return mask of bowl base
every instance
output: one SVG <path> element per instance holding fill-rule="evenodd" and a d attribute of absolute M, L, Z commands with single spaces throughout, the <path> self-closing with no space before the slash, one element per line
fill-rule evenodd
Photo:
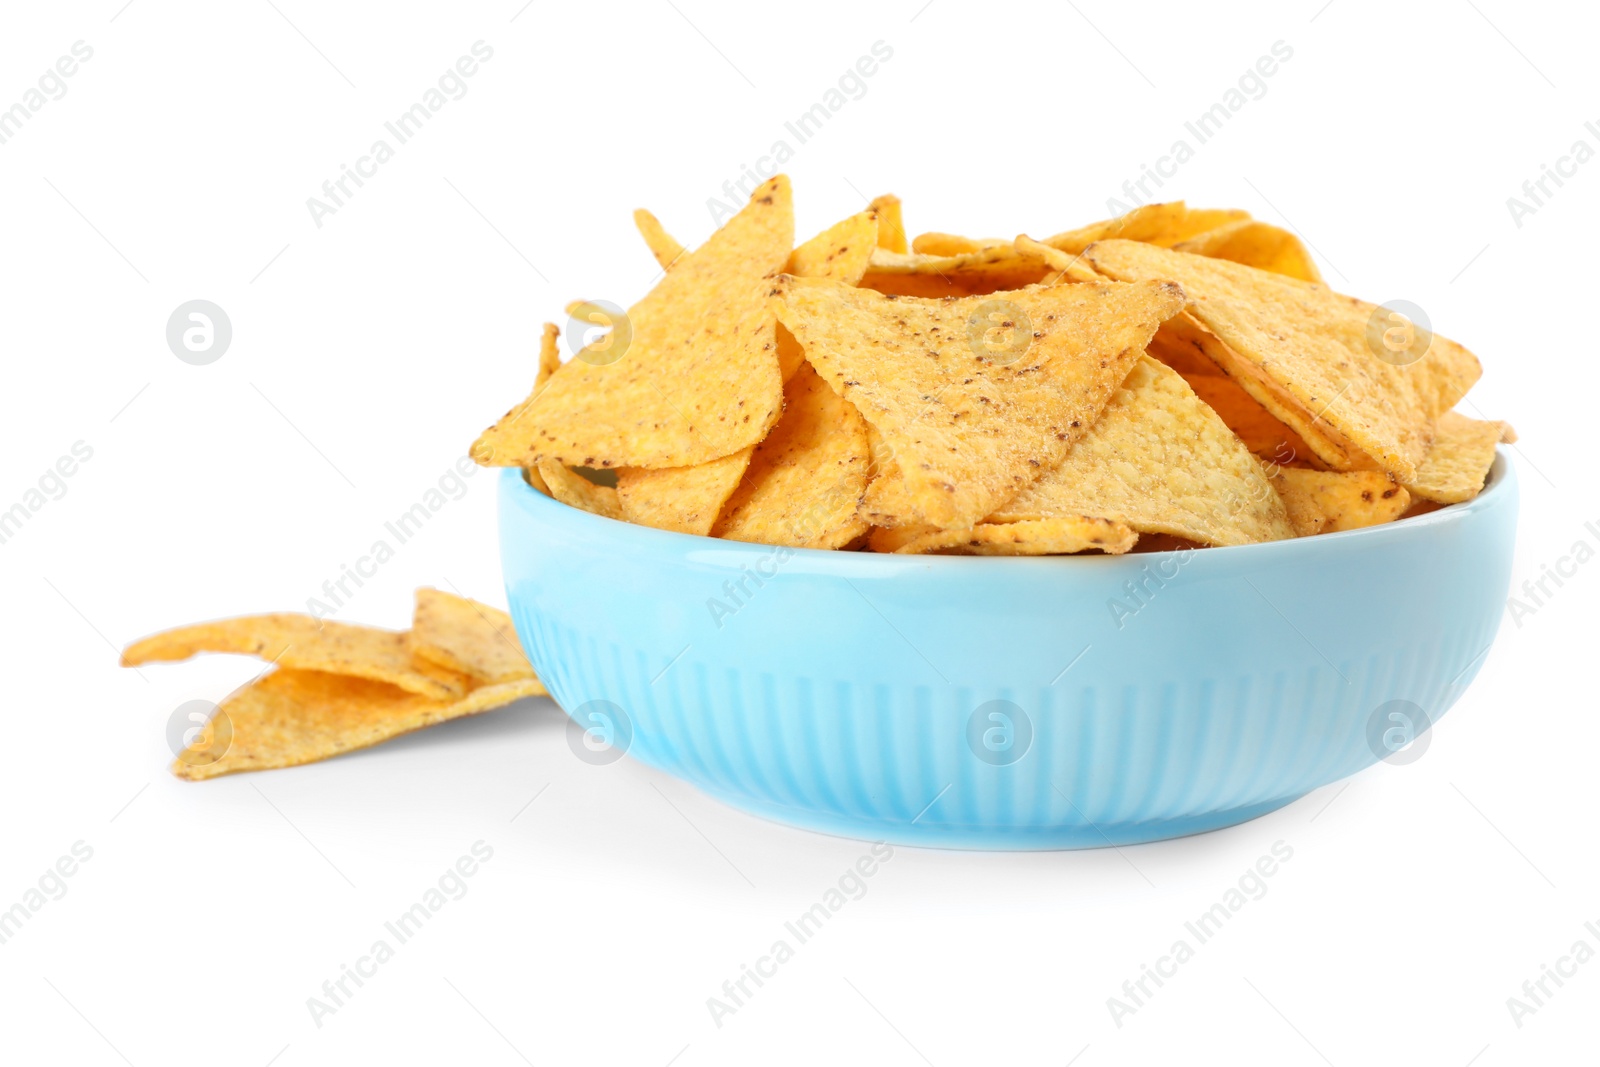
<path fill-rule="evenodd" d="M 705 793 L 740 811 L 786 825 L 839 837 L 917 847 L 985 851 L 1037 851 L 1091 849 L 1153 842 L 1189 836 L 1238 825 L 1278 810 L 1305 795 L 1299 794 L 1249 806 L 1170 819 L 1100 826 L 979 826 L 944 824 L 930 817 L 911 822 L 860 817 L 854 818 L 783 806 L 694 784 Z"/>

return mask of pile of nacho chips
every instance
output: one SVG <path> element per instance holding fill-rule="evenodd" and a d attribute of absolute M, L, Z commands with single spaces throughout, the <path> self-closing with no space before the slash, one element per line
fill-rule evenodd
<path fill-rule="evenodd" d="M 889 195 L 795 247 L 790 183 L 782 175 L 757 188 L 746 206 L 696 250 L 687 250 L 646 210 L 634 217 L 663 274 L 657 286 L 625 313 L 586 302 L 568 309 L 588 342 L 562 363 L 557 326 L 546 326 L 535 388 L 472 446 L 481 465 L 522 467 L 531 486 L 577 509 L 665 530 L 783 546 L 892 552 L 1015 555 L 1128 552 L 1146 537 L 1146 547 L 1239 545 L 1360 528 L 1472 498 L 1483 486 L 1499 442 L 1515 439 L 1508 424 L 1472 419 L 1453 410 L 1481 372 L 1472 353 L 1393 310 L 1329 291 L 1299 237 L 1240 211 L 1157 204 L 1047 238 L 983 239 L 930 231 L 907 244 L 899 200 Z"/>
<path fill-rule="evenodd" d="M 171 767 L 175 776 L 194 781 L 237 772 L 301 765 L 370 746 L 423 727 L 504 706 L 522 698 L 547 694 L 521 650 L 509 616 L 485 604 L 429 588 L 418 589 L 412 630 L 396 632 L 289 613 L 232 618 L 166 631 L 133 643 L 122 653 L 123 666 L 184 660 L 202 652 L 247 654 L 270 664 L 261 675 L 226 698 L 208 723 L 197 730 Z"/>

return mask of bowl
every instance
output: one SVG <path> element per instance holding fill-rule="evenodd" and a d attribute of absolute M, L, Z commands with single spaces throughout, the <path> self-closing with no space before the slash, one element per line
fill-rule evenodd
<path fill-rule="evenodd" d="M 1082 848 L 1150 841 L 1226 827 L 1264 814 L 1378 761 L 1415 758 L 1435 724 L 1474 678 L 1497 631 L 1509 584 L 1518 499 L 1515 472 L 1502 453 L 1475 500 L 1390 524 L 1290 541 L 1131 555 L 1016 558 L 894 555 L 781 548 L 672 533 L 600 517 L 550 500 L 509 469 L 500 482 L 500 544 L 510 611 L 532 665 L 569 717 L 568 739 L 579 756 L 597 764 L 628 754 L 742 810 L 789 824 L 847 837 L 940 847 L 995 849 Z"/>

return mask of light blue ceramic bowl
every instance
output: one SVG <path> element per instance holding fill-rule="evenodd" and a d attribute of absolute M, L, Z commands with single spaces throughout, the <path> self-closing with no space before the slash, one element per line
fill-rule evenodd
<path fill-rule="evenodd" d="M 1371 764 L 1443 714 L 1469 685 L 1494 639 L 1507 593 L 1517 512 L 1517 481 L 1503 454 L 1477 499 L 1395 524 L 1295 541 L 1185 552 L 1058 558 L 905 556 L 781 549 L 664 532 L 597 517 L 550 500 L 508 470 L 501 481 L 501 553 L 511 612 L 530 659 L 556 699 L 585 730 L 741 809 L 784 822 L 846 836 L 934 846 L 997 849 L 1075 848 L 1148 841 L 1215 829 L 1262 815 Z"/>

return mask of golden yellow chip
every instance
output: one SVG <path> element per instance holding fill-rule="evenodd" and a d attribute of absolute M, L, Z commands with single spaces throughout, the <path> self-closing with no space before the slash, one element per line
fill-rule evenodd
<path fill-rule="evenodd" d="M 1505 422 L 1475 420 L 1450 410 L 1440 416 L 1432 445 L 1419 466 L 1415 480 L 1405 483 L 1412 496 L 1440 503 L 1456 503 L 1472 499 L 1480 492 L 1496 454 L 1496 445 L 1503 440 L 1515 440 L 1515 434 Z"/>
<path fill-rule="evenodd" d="M 1024 235 L 1018 235 L 1012 244 L 1019 254 L 1044 261 L 1052 273 L 1042 279 L 1041 284 L 1053 284 L 1064 279 L 1077 282 L 1091 282 L 1108 280 L 1094 271 L 1089 262 L 1080 255 L 1069 254 Z"/>
<path fill-rule="evenodd" d="M 1073 442 L 1084 435 L 1140 354 L 1161 320 L 1181 309 L 1183 298 L 1177 287 L 1153 282 L 1135 286 L 1101 283 L 1025 289 L 990 297 L 920 300 L 784 277 L 774 287 L 776 313 L 804 348 L 809 363 L 876 428 L 894 453 L 905 490 L 903 506 L 888 514 L 881 505 L 888 491 L 881 476 L 868 490 L 862 517 L 881 527 L 923 522 L 943 528 L 970 526 L 1060 462 Z"/>
<path fill-rule="evenodd" d="M 464 675 L 477 685 L 536 680 L 534 672 L 522 650 L 510 616 L 504 612 L 476 601 L 431 588 L 417 589 L 410 644 L 413 656 Z"/>
<path fill-rule="evenodd" d="M 889 295 L 932 298 L 993 293 L 1002 290 L 1018 289 L 1039 282 L 1052 272 L 1041 258 L 1021 253 L 1009 243 L 973 252 L 949 256 L 934 256 L 915 253 L 896 254 L 880 249 L 875 251 L 860 286 Z"/>
<path fill-rule="evenodd" d="M 524 408 L 532 403 L 556 369 L 561 365 L 558 344 L 559 330 L 554 324 L 546 323 L 543 329 L 539 364 L 532 393 L 518 408 Z M 524 472 L 525 478 L 532 487 L 549 497 L 549 488 L 536 468 L 527 468 Z M 514 409 L 505 416 L 515 422 L 526 415 Z"/>
<path fill-rule="evenodd" d="M 903 222 L 902 205 L 899 198 L 891 194 L 884 194 L 871 201 L 868 209 L 876 212 L 878 219 L 877 246 L 891 252 L 904 253 L 908 251 L 906 233 Z"/>
<path fill-rule="evenodd" d="M 1002 238 L 986 238 L 980 239 L 939 232 L 929 232 L 918 235 L 912 242 L 911 252 L 933 256 L 954 256 L 976 252 L 1010 243 Z"/>
<path fill-rule="evenodd" d="M 1381 471 L 1336 472 L 1288 468 L 1277 468 L 1270 479 L 1283 501 L 1296 532 L 1300 537 L 1353 529 L 1394 521 L 1405 513 L 1410 504 L 1409 493 Z"/>
<path fill-rule="evenodd" d="M 1292 538 L 1295 534 L 1278 496 L 1241 440 L 1197 395 L 1177 372 L 1144 355 L 1125 378 L 1088 434 L 1072 446 L 1063 461 L 990 515 L 990 521 L 1000 522 L 1087 515 L 1118 521 L 1141 533 L 1165 533 L 1208 545 L 1233 545 Z"/>
<path fill-rule="evenodd" d="M 624 516 L 617 489 L 596 484 L 563 464 L 552 460 L 542 460 L 537 465 L 537 471 L 555 499 L 567 505 L 609 518 L 621 520 Z"/>
<path fill-rule="evenodd" d="M 856 285 L 864 274 L 877 243 L 879 225 L 878 214 L 870 209 L 845 219 L 795 248 L 789 258 L 785 272 L 796 277 L 829 278 L 847 285 Z"/>
<path fill-rule="evenodd" d="M 701 247 L 678 260 L 655 288 L 626 314 L 627 343 L 611 335 L 603 345 L 586 348 L 557 371 L 520 419 L 506 418 L 484 433 L 472 447 L 473 458 L 484 465 L 529 466 L 540 459 L 587 467 L 683 467 L 724 456 L 759 442 L 781 414 L 782 388 L 772 314 L 766 303 L 766 276 L 786 263 L 794 240 L 789 180 L 781 175 L 758 188 L 748 204 Z"/>
<path fill-rule="evenodd" d="M 617 491 L 622 518 L 634 523 L 672 531 L 703 536 L 709 534 L 724 504 L 739 485 L 756 446 L 749 446 L 732 454 L 692 466 L 659 469 L 623 468 L 617 472 Z M 775 427 L 768 439 L 779 430 Z"/>
<path fill-rule="evenodd" d="M 670 268 L 685 254 L 686 250 L 678 241 L 665 231 L 658 219 L 650 212 L 644 209 L 637 209 L 634 213 L 635 224 L 653 255 L 663 270 Z"/>
<path fill-rule="evenodd" d="M 1314 422 L 1355 447 L 1401 481 L 1411 481 L 1430 444 L 1436 419 L 1455 404 L 1481 373 L 1477 359 L 1463 347 L 1439 335 L 1411 332 L 1412 345 L 1393 351 L 1373 339 L 1384 321 L 1382 309 L 1317 285 L 1222 260 L 1171 251 L 1129 240 L 1101 241 L 1085 253 L 1099 271 L 1124 280 L 1171 280 L 1181 284 L 1190 301 L 1189 311 L 1223 342 L 1224 370 L 1314 447 L 1306 426 Z"/>
<path fill-rule="evenodd" d="M 874 551 L 907 554 L 941 553 L 979 555 L 1053 555 L 1092 551 L 1114 554 L 1126 553 L 1137 542 L 1138 534 L 1128 526 L 1104 519 L 1079 516 L 1055 516 L 1048 518 L 1002 523 L 982 523 L 971 528 L 941 530 L 929 527 L 877 528 L 873 530 L 870 543 Z"/>
<path fill-rule="evenodd" d="M 121 660 L 123 667 L 184 660 L 203 652 L 253 655 L 283 667 L 323 672 L 388 683 L 410 692 L 437 699 L 459 696 L 468 689 L 468 681 L 452 671 L 414 661 L 406 633 L 313 618 L 308 615 L 282 613 L 231 618 L 168 630 L 134 642 L 124 650 Z"/>
<path fill-rule="evenodd" d="M 1310 282 L 1322 282 L 1322 277 L 1310 254 L 1298 236 L 1271 224 L 1251 219 L 1243 219 L 1222 225 L 1173 246 L 1173 250 L 1228 260 Z"/>
<path fill-rule="evenodd" d="M 171 768 L 174 775 L 185 780 L 202 780 L 233 773 L 302 765 L 374 745 L 405 733 L 452 719 L 483 712 L 544 692 L 535 678 L 477 687 L 462 697 L 444 700 L 433 699 L 387 684 L 356 677 L 280 667 L 228 696 L 210 725 L 178 756 Z"/>
<path fill-rule="evenodd" d="M 866 424 L 850 403 L 839 396 L 808 364 L 804 364 L 785 388 L 786 412 L 767 439 L 757 447 L 743 482 L 728 502 L 714 530 L 714 536 L 741 541 L 819 549 L 840 548 L 867 530 L 866 523 L 855 516 L 867 483 L 870 458 Z"/>
<path fill-rule="evenodd" d="M 1321 464 L 1303 438 L 1264 407 L 1205 355 L 1205 344 L 1221 344 L 1184 312 L 1161 326 L 1148 347 L 1148 354 L 1180 373 L 1196 393 L 1240 438 L 1251 452 L 1281 464 Z M 1192 339 L 1203 334 L 1208 336 L 1204 344 Z"/>

